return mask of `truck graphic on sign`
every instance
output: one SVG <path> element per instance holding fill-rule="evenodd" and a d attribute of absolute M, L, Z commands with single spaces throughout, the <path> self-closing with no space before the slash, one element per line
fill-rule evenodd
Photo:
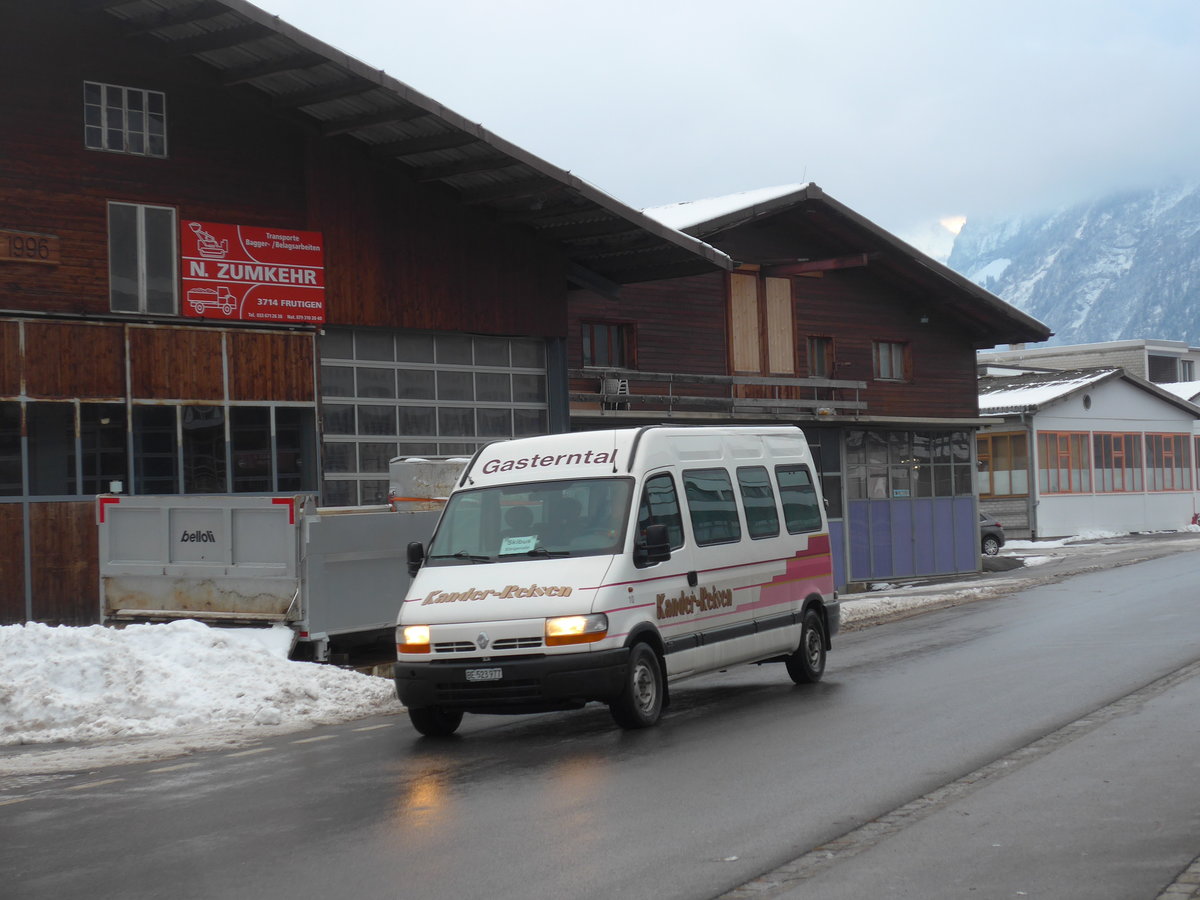
<path fill-rule="evenodd" d="M 207 309 L 218 309 L 226 315 L 231 315 L 237 306 L 235 297 L 227 287 L 219 286 L 217 287 L 202 287 L 192 288 L 187 291 L 186 298 L 187 303 L 197 315 L 202 315 Z"/>

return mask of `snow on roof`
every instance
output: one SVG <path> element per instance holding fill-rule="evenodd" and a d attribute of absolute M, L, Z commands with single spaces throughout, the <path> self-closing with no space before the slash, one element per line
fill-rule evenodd
<path fill-rule="evenodd" d="M 1158 384 L 1158 387 L 1181 398 L 1190 402 L 1200 394 L 1200 381 L 1190 381 L 1188 382 Z"/>
<path fill-rule="evenodd" d="M 1021 412 L 1031 412 L 1083 388 L 1100 382 L 1119 370 L 1115 368 L 1099 368 L 1059 372 L 1021 375 L 1009 378 L 983 378 L 980 382 L 979 406 L 981 416 L 995 416 Z"/>
<path fill-rule="evenodd" d="M 806 184 L 791 184 L 742 192 L 723 196 L 683 202 L 644 209 L 643 213 L 665 225 L 680 230 L 763 203 L 775 200 L 803 189 Z"/>

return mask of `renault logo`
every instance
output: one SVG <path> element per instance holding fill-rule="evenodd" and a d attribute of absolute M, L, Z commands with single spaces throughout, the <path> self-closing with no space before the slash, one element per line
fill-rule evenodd
<path fill-rule="evenodd" d="M 476 641 L 477 647 L 481 650 L 486 649 L 489 643 L 489 638 L 487 634 L 482 632 L 477 636 Z"/>

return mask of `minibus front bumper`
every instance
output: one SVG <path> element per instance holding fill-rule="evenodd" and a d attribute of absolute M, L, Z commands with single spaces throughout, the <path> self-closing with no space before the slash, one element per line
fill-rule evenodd
<path fill-rule="evenodd" d="M 394 665 L 394 679 L 399 702 L 410 708 L 440 707 L 479 713 L 519 713 L 578 708 L 590 701 L 611 701 L 622 692 L 630 657 L 628 647 L 603 651 L 546 656 L 501 657 L 410 662 L 401 659 Z"/>

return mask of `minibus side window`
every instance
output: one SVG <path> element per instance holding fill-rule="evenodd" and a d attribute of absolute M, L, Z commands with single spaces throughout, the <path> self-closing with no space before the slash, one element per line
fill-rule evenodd
<path fill-rule="evenodd" d="M 806 466 L 777 466 L 775 471 L 783 507 L 785 521 L 788 532 L 794 534 L 819 530 L 821 526 L 821 513 L 817 493 L 810 473 Z"/>
<path fill-rule="evenodd" d="M 700 469 L 683 471 L 684 490 L 687 500 L 694 534 L 697 545 L 706 545 L 735 542 L 741 540 L 741 529 L 735 496 L 729 474 L 725 469 Z"/>
<path fill-rule="evenodd" d="M 652 524 L 661 524 L 666 526 L 669 540 L 672 550 L 679 550 L 683 544 L 683 531 L 679 504 L 676 491 L 672 477 L 666 473 L 653 476 L 646 481 L 639 506 L 637 541 L 644 542 L 645 529 Z"/>
<path fill-rule="evenodd" d="M 761 466 L 737 468 L 737 477 L 748 531 L 752 539 L 758 539 L 777 536 L 780 530 L 778 511 L 776 507 L 774 494 L 767 469 Z"/>

